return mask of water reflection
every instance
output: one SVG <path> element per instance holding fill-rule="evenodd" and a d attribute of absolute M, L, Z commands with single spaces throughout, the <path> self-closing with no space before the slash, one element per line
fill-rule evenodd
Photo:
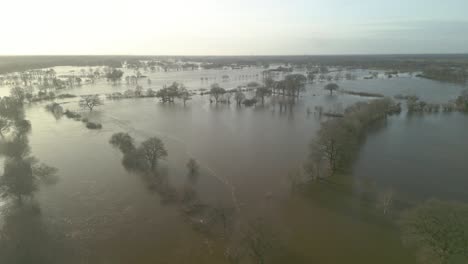
<path fill-rule="evenodd" d="M 28 264 L 33 263 L 45 264 L 64 263 L 75 263 L 76 257 L 71 245 L 68 242 L 66 237 L 58 230 L 54 228 L 51 229 L 46 223 L 41 213 L 40 207 L 35 201 L 20 206 L 10 205 L 9 207 L 2 210 L 2 222 L 0 234 L 0 263 Z"/>
<path fill-rule="evenodd" d="M 62 263 L 63 259 L 59 260 L 66 251 L 61 248 L 64 244 L 59 242 L 46 228 L 42 219 L 39 206 L 32 196 L 38 189 L 38 185 L 42 182 L 51 184 L 57 182 L 56 169 L 38 161 L 31 153 L 28 137 L 31 130 L 31 125 L 29 121 L 24 119 L 24 114 L 22 101 L 13 98 L 5 97 L 0 99 L 0 115 L 12 123 L 12 128 L 0 141 L 0 154 L 4 159 L 4 165 L 3 174 L 0 178 L 0 185 L 4 191 L 0 199 L 4 200 L 0 213 L 1 224 L 0 231 L 0 263 Z"/>

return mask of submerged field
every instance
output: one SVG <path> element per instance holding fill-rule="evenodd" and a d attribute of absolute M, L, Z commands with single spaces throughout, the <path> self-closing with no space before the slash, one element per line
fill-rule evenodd
<path fill-rule="evenodd" d="M 40 221 L 31 227 L 37 236 L 19 250 L 19 254 L 36 256 L 38 263 L 97 263 L 226 263 L 223 240 L 194 230 L 192 220 L 183 215 L 178 207 L 165 202 L 155 190 L 151 181 L 123 167 L 121 153 L 109 144 L 110 135 L 117 132 L 127 132 L 139 142 L 156 135 L 163 140 L 169 154 L 158 169 L 177 190 L 192 185 L 202 201 L 214 207 L 234 207 L 241 219 L 263 219 L 271 226 L 278 246 L 278 263 L 343 263 L 352 258 L 356 263 L 415 263 L 414 253 L 403 246 L 397 228 L 391 220 L 368 212 L 371 205 L 358 204 L 354 198 L 362 195 L 362 184 L 367 183 L 384 188 L 391 187 L 402 200 L 418 200 L 432 197 L 468 201 L 468 197 L 463 187 L 468 185 L 468 164 L 463 160 L 468 141 L 464 133 L 468 127 L 468 116 L 458 113 L 443 113 L 407 116 L 405 112 L 389 118 L 384 125 L 369 133 L 352 168 L 353 184 L 343 192 L 338 189 L 312 187 L 299 194 L 291 192 L 290 176 L 303 166 L 309 150 L 309 144 L 320 127 L 321 119 L 309 110 L 317 106 L 333 111 L 370 98 L 338 93 L 331 95 L 323 89 L 324 83 L 306 84 L 306 90 L 294 105 L 282 107 L 270 100 L 252 107 L 210 103 L 207 96 L 196 95 L 186 103 L 164 104 L 153 98 L 108 100 L 87 115 L 89 119 L 103 124 L 102 130 L 88 130 L 81 123 L 65 117 L 57 119 L 45 109 L 45 102 L 26 105 L 26 117 L 32 122 L 30 145 L 35 156 L 58 169 L 60 178 L 56 185 L 41 188 L 36 197 L 41 210 Z M 465 87 L 406 76 L 391 79 L 353 80 L 338 82 L 340 89 L 381 94 L 391 97 L 397 94 L 416 95 L 428 102 L 443 103 L 456 98 Z M 215 70 L 148 74 L 151 85 L 142 80 L 142 87 L 157 89 L 174 81 L 182 82 L 190 89 L 198 91 L 216 82 L 227 89 L 261 80 L 261 69 L 252 68 L 248 70 Z M 62 91 L 76 95 L 121 92 L 129 88 L 125 84 L 113 85 L 101 80 L 96 83 Z M 200 166 L 200 176 L 194 181 L 188 181 L 185 165 L 190 158 L 196 159 Z M 58 100 L 67 109 L 79 111 L 77 98 Z M 5 227 L 21 225 L 7 218 L 2 220 Z M 69 72 L 70 68 L 58 66 L 57 71 Z M 231 78 L 223 83 L 222 76 L 228 74 Z M 8 211 L 8 200 L 0 207 Z M 8 94 L 8 88 L 2 87 L 2 95 Z M 363 76 L 365 71 L 356 71 L 357 76 Z"/>

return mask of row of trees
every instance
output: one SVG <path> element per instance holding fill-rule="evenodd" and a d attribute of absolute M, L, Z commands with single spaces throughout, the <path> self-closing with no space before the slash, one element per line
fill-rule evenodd
<path fill-rule="evenodd" d="M 173 82 L 170 86 L 166 86 L 163 88 L 157 91 L 155 95 L 156 97 L 160 98 L 161 102 L 165 103 L 168 102 L 172 103 L 177 99 L 182 100 L 184 105 L 185 105 L 187 101 L 191 99 L 191 94 L 186 87 L 182 84 L 177 82 Z"/>
<path fill-rule="evenodd" d="M 208 93 L 212 99 L 210 101 L 220 102 L 230 104 L 233 96 L 237 105 L 245 104 L 246 106 L 252 105 L 260 101 L 264 105 L 265 98 L 274 94 L 280 94 L 283 96 L 287 96 L 298 97 L 301 91 L 303 91 L 305 87 L 306 79 L 304 75 L 298 74 L 290 74 L 285 77 L 285 80 L 279 81 L 275 81 L 271 78 L 264 79 L 264 86 L 256 82 L 251 82 L 247 84 L 247 90 L 255 90 L 255 97 L 248 99 L 240 87 L 232 90 L 226 90 L 216 83 L 212 84 Z"/>
<path fill-rule="evenodd" d="M 51 89 L 55 90 L 69 87 L 73 88 L 73 87 L 82 85 L 84 82 L 93 83 L 99 78 L 103 76 L 108 78 L 110 80 L 118 77 L 112 68 L 106 67 L 102 69 L 95 68 L 97 69 L 90 68 L 87 70 L 83 68 L 77 73 L 73 70 L 66 74 L 57 76 L 57 75 L 54 69 L 40 70 L 33 70 L 19 73 L 19 74 L 0 76 L 0 84 L 7 84 L 15 86 L 23 86 L 32 91 L 36 89 L 41 93 L 47 94 Z"/>
<path fill-rule="evenodd" d="M 136 170 L 143 171 L 154 171 L 157 165 L 158 161 L 162 158 L 166 157 L 168 154 L 163 142 L 158 137 L 152 137 L 144 141 L 137 147 L 135 146 L 135 142 L 133 138 L 127 133 L 122 132 L 113 134 L 109 142 L 112 145 L 120 150 L 124 154 L 123 163 L 126 167 Z"/>
<path fill-rule="evenodd" d="M 447 264 L 454 263 L 466 263 L 468 259 L 468 203 L 434 200 L 428 200 L 417 205 L 398 212 L 398 222 L 404 244 L 416 250 L 417 255 L 421 263 Z M 361 140 L 370 126 L 376 121 L 384 119 L 390 114 L 399 111 L 400 107 L 389 99 L 385 98 L 366 102 L 360 102 L 346 109 L 344 117 L 331 119 L 323 123 L 315 141 L 310 146 L 311 150 L 309 158 L 305 168 L 313 178 L 328 176 L 343 171 L 348 167 L 348 163 L 355 153 Z M 383 214 L 388 214 L 394 199 L 394 192 L 390 190 L 378 195 L 378 208 L 383 210 Z"/>
<path fill-rule="evenodd" d="M 386 98 L 382 99 L 378 99 L 368 102 L 359 102 L 345 109 L 343 118 L 332 118 L 322 123 L 321 127 L 316 138 L 310 146 L 310 154 L 305 167 L 307 172 L 314 178 L 318 178 L 334 174 L 341 169 L 345 169 L 352 156 L 355 152 L 359 142 L 368 129 L 374 122 L 384 119 L 390 114 L 401 111 L 400 106 L 396 104 L 391 99 Z"/>
<path fill-rule="evenodd" d="M 457 97 L 456 100 L 441 104 L 435 103 L 428 103 L 421 100 L 416 96 L 398 97 L 407 100 L 407 105 L 408 113 L 438 113 L 439 111 L 448 112 L 458 111 L 463 112 L 468 112 L 468 90 L 463 90 L 460 96 Z"/>
<path fill-rule="evenodd" d="M 430 66 L 432 67 L 427 67 L 423 72 L 421 76 L 421 77 L 438 80 L 443 81 L 453 82 L 466 83 L 468 79 L 468 72 L 466 68 L 464 67 L 444 67 Z"/>
<path fill-rule="evenodd" d="M 282 96 L 286 96 L 299 97 L 300 92 L 304 91 L 307 79 L 305 75 L 299 74 L 289 74 L 283 79 L 285 80 L 276 81 L 269 77 L 264 80 L 265 88 L 270 89 L 272 94 L 281 94 Z"/>

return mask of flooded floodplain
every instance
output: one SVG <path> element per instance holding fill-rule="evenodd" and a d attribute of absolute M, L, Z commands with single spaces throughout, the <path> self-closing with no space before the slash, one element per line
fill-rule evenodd
<path fill-rule="evenodd" d="M 342 109 L 358 101 L 373 100 L 369 98 L 337 93 L 332 95 L 323 89 L 325 83 L 317 82 L 307 84 L 304 92 L 294 104 L 282 106 L 273 97 L 252 107 L 210 103 L 208 95 L 200 95 L 200 89 L 209 89 L 210 84 L 216 82 L 228 90 L 253 81 L 261 82 L 261 69 L 254 68 L 245 70 L 201 70 L 182 72 L 160 72 L 147 74 L 152 83 L 141 80 L 142 87 L 156 90 L 177 80 L 197 93 L 185 106 L 181 103 L 165 104 L 154 98 L 137 98 L 109 100 L 89 113 L 80 109 L 77 98 L 56 100 L 66 109 L 83 112 L 88 119 L 102 124 L 102 130 L 88 130 L 82 123 L 65 117 L 57 118 L 45 109 L 46 101 L 25 105 L 26 116 L 32 126 L 29 142 L 34 156 L 58 169 L 59 180 L 56 185 L 42 187 L 35 197 L 40 213 L 31 228 L 42 240 L 20 245 L 15 254 L 33 256 L 41 263 L 226 263 L 225 248 L 219 237 L 207 236 L 193 228 L 193 219 L 184 215 L 182 208 L 166 201 L 155 188 L 156 183 L 122 166 L 122 153 L 109 144 L 110 137 L 117 132 L 128 132 L 138 143 L 154 135 L 163 140 L 169 156 L 159 164 L 158 172 L 176 189 L 192 188 L 204 203 L 214 208 L 233 208 L 241 219 L 265 219 L 273 226 L 281 248 L 277 263 L 312 263 L 343 263 L 349 258 L 358 263 L 415 263 L 413 252 L 404 248 L 395 226 L 384 220 L 376 220 L 361 212 L 358 205 L 343 209 L 312 201 L 314 195 L 294 195 L 291 191 L 290 175 L 302 167 L 309 151 L 309 144 L 324 121 L 309 110 L 321 105 L 326 110 Z M 463 154 L 468 146 L 468 138 L 463 134 L 468 128 L 468 116 L 457 113 L 440 113 L 428 115 L 408 115 L 404 112 L 396 116 L 389 117 L 384 126 L 369 133 L 351 170 L 356 182 L 352 195 L 361 195 L 359 185 L 366 182 L 385 188 L 391 187 L 403 199 L 441 198 L 468 201 L 464 186 L 468 186 L 468 165 Z M 342 90 L 379 93 L 389 97 L 399 94 L 416 95 L 428 102 L 443 103 L 456 98 L 466 87 L 408 76 L 389 78 L 347 80 L 338 82 Z M 130 88 L 125 84 L 113 85 L 103 80 L 62 91 L 78 95 L 123 92 Z M 196 159 L 201 171 L 195 180 L 187 176 L 186 163 L 190 158 Z M 3 228 L 20 229 L 22 222 L 3 217 Z M 330 191 L 325 198 L 332 200 L 340 196 Z M 56 72 L 68 72 L 73 68 L 57 67 Z M 4 211 L 8 211 L 8 202 L 0 203 Z M 223 75 L 229 75 L 229 80 L 223 81 Z M 2 93 L 9 90 L 3 86 Z"/>

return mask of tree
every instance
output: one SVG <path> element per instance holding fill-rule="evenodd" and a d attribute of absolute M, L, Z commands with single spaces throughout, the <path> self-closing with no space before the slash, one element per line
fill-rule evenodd
<path fill-rule="evenodd" d="M 31 102 L 33 98 L 33 87 L 31 86 L 29 86 L 24 89 L 25 95 L 26 100 L 29 102 Z"/>
<path fill-rule="evenodd" d="M 436 200 L 428 200 L 422 204 L 403 213 L 400 222 L 403 240 L 407 245 L 416 247 L 422 263 L 436 263 L 440 264 L 463 263 L 468 263 L 468 204 L 456 202 L 447 202 Z"/>
<path fill-rule="evenodd" d="M 318 133 L 317 139 L 311 144 L 311 159 L 320 160 L 321 157 L 328 163 L 330 171 L 332 175 L 340 168 L 347 159 L 349 149 L 353 147 L 354 143 L 354 137 L 351 135 L 349 130 L 345 128 L 341 120 L 330 120 L 330 121 L 323 123 L 321 128 Z"/>
<path fill-rule="evenodd" d="M 246 97 L 244 93 L 239 89 L 235 92 L 235 96 L 234 96 L 237 104 L 239 107 L 242 103 L 244 99 L 245 100 Z"/>
<path fill-rule="evenodd" d="M 457 108 L 461 111 L 468 111 L 468 90 L 463 90 L 460 96 L 459 95 L 455 101 L 455 104 Z"/>
<path fill-rule="evenodd" d="M 308 72 L 307 75 L 307 79 L 309 82 L 313 82 L 315 79 L 315 73 L 313 72 Z"/>
<path fill-rule="evenodd" d="M 150 88 L 149 87 L 146 91 L 146 96 L 149 97 L 153 97 L 157 94 Z"/>
<path fill-rule="evenodd" d="M 285 97 L 285 92 L 287 87 L 286 82 L 285 80 L 281 80 L 281 81 L 276 82 L 274 86 L 275 91 L 276 89 L 276 94 L 278 94 L 278 90 L 280 90 L 283 97 L 284 95 Z"/>
<path fill-rule="evenodd" d="M 158 138 L 156 137 L 152 137 L 142 142 L 138 150 L 139 151 L 141 152 L 144 158 L 147 162 L 151 169 L 151 170 L 155 170 L 154 169 L 157 164 L 157 161 L 161 158 L 165 157 L 168 155 L 167 151 L 164 146 L 163 142 Z"/>
<path fill-rule="evenodd" d="M 304 89 L 305 84 L 306 80 L 307 80 L 305 76 L 301 74 L 290 74 L 285 77 L 285 89 L 289 91 L 290 95 L 294 96 L 299 97 L 300 91 Z"/>
<path fill-rule="evenodd" d="M 135 151 L 134 140 L 128 133 L 119 132 L 121 133 L 116 133 L 112 135 L 110 141 L 109 139 L 109 143 L 115 147 L 119 148 L 122 152 L 123 153 L 129 153 Z"/>
<path fill-rule="evenodd" d="M 29 120 L 21 119 L 17 120 L 14 120 L 14 124 L 15 130 L 17 136 L 23 136 L 31 131 L 31 124 Z"/>
<path fill-rule="evenodd" d="M 260 84 L 256 82 L 252 81 L 254 82 L 249 82 L 247 85 L 247 87 L 251 88 L 255 88 L 260 86 Z"/>
<path fill-rule="evenodd" d="M 325 74 L 329 72 L 329 69 L 325 66 L 320 66 L 319 71 L 321 72 L 319 73 Z"/>
<path fill-rule="evenodd" d="M 103 105 L 103 103 L 99 96 L 100 95 L 85 95 L 87 96 L 82 96 L 82 98 L 79 102 L 79 106 L 83 108 L 88 108 L 90 112 L 91 111 L 92 111 L 94 107 L 98 106 Z"/>
<path fill-rule="evenodd" d="M 9 131 L 10 127 L 11 127 L 11 123 L 8 119 L 0 117 L 0 135 L 3 139 L 4 138 L 4 134 Z"/>
<path fill-rule="evenodd" d="M 189 100 L 191 100 L 191 95 L 189 91 L 184 87 L 186 86 L 181 85 L 181 86 L 178 92 L 178 96 L 183 102 L 184 106 L 186 105 L 186 101 Z"/>
<path fill-rule="evenodd" d="M 27 160 L 20 158 L 11 158 L 6 161 L 4 169 L 4 173 L 1 179 L 1 184 L 7 188 L 7 192 L 11 194 L 16 196 L 21 203 L 23 196 L 30 196 L 37 188 L 37 184 L 35 179 L 33 175 L 31 164 Z"/>
<path fill-rule="evenodd" d="M 330 91 L 330 95 L 333 95 L 333 91 L 335 91 L 339 89 L 339 86 L 337 84 L 333 83 L 329 83 L 323 88 L 326 90 Z"/>
<path fill-rule="evenodd" d="M 268 77 L 264 79 L 264 83 L 265 87 L 270 88 L 268 89 L 272 89 L 274 85 L 275 81 L 270 77 Z"/>
<path fill-rule="evenodd" d="M 218 85 L 220 84 L 215 83 L 211 85 L 210 93 L 215 99 L 216 103 L 218 103 L 220 96 L 227 92 L 226 91 L 224 88 L 223 88 Z"/>
<path fill-rule="evenodd" d="M 188 170 L 190 175 L 195 175 L 197 174 L 199 170 L 199 166 L 196 160 L 192 158 L 187 162 L 186 166 Z"/>
<path fill-rule="evenodd" d="M 171 102 L 173 103 L 175 98 L 180 98 L 181 93 L 181 89 L 184 89 L 185 87 L 177 82 L 173 82 L 169 87 L 165 87 L 161 89 L 156 92 L 156 97 L 160 98 L 163 103 L 167 102 Z"/>
<path fill-rule="evenodd" d="M 167 89 L 166 87 L 159 90 L 155 93 L 155 96 L 160 99 L 163 103 L 170 102 L 171 102 L 171 99 L 170 94 L 168 88 Z"/>
<path fill-rule="evenodd" d="M 143 87 L 139 85 L 137 85 L 135 89 L 135 93 L 136 97 L 140 97 L 143 96 Z"/>
<path fill-rule="evenodd" d="M 11 97 L 17 101 L 18 103 L 22 104 L 24 102 L 25 96 L 25 92 L 23 88 L 17 86 L 12 88 L 11 87 L 10 93 Z"/>
<path fill-rule="evenodd" d="M 107 80 L 113 82 L 111 83 L 115 83 L 119 81 L 120 81 L 124 73 L 123 72 L 123 71 L 116 69 L 111 69 L 106 75 Z"/>
<path fill-rule="evenodd" d="M 265 97 L 271 95 L 271 89 L 268 88 L 264 86 L 260 87 L 259 86 L 256 90 L 256 96 L 260 98 L 263 106 L 264 102 Z"/>

